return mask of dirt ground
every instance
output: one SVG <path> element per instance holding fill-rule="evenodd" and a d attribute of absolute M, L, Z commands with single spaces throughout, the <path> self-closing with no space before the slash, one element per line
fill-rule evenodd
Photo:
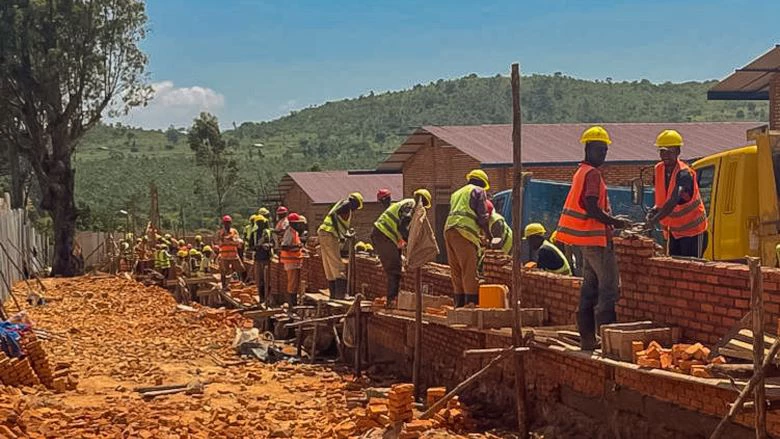
<path fill-rule="evenodd" d="M 170 294 L 158 287 L 147 287 L 122 277 L 83 277 L 70 279 L 44 279 L 48 301 L 45 306 L 27 307 L 27 312 L 35 328 L 47 331 L 52 337 L 42 342 L 50 362 L 57 369 L 68 368 L 78 384 L 74 390 L 56 392 L 41 385 L 30 387 L 0 386 L 0 437 L 65 438 L 280 438 L 359 437 L 354 429 L 358 409 L 347 408 L 345 392 L 360 388 L 346 369 L 331 366 L 279 363 L 271 365 L 255 361 L 242 361 L 231 346 L 236 327 L 251 327 L 251 322 L 230 311 L 199 308 L 197 312 L 179 310 Z M 135 387 L 187 383 L 195 380 L 206 383 L 203 394 L 176 394 L 145 400 L 135 391 Z M 437 430 L 423 433 L 421 437 L 464 437 Z M 366 437 L 392 437 L 387 432 L 372 431 Z M 24 297 L 24 288 L 18 288 L 17 296 Z M 14 313 L 13 304 L 5 308 Z"/>

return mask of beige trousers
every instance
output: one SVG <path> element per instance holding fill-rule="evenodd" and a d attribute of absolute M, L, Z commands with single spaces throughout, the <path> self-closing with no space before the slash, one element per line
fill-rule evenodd
<path fill-rule="evenodd" d="M 454 227 L 445 231 L 444 235 L 448 260 L 451 270 L 451 280 L 453 288 L 453 293 L 457 295 L 461 294 L 474 295 L 479 294 L 479 283 L 477 271 L 478 251 L 478 247 L 467 239 Z"/>
<path fill-rule="evenodd" d="M 345 265 L 341 257 L 340 250 L 340 243 L 338 238 L 334 235 L 330 233 L 319 231 L 318 235 L 323 266 L 327 281 L 333 281 L 346 278 L 345 269 Z"/>

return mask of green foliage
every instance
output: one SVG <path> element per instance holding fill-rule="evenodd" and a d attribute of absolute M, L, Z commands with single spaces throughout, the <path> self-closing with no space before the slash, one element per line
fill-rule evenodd
<path fill-rule="evenodd" d="M 220 134 L 225 146 L 233 145 L 238 173 L 236 185 L 225 193 L 223 211 L 232 214 L 238 224 L 255 210 L 262 200 L 271 194 L 282 174 L 289 171 L 371 168 L 399 145 L 414 128 L 422 125 L 511 123 L 510 83 L 506 77 L 481 78 L 471 75 L 460 79 L 415 86 L 410 90 L 377 94 L 335 102 L 299 111 L 274 121 L 256 123 L 248 122 Z M 105 227 L 118 209 L 126 209 L 131 196 L 136 196 L 141 220 L 148 215 L 148 182 L 155 181 L 160 191 L 160 206 L 164 227 L 178 226 L 180 206 L 186 210 L 187 229 L 218 227 L 218 197 L 212 179 L 196 165 L 195 154 L 184 142 L 172 143 L 165 132 L 135 129 L 117 125 L 98 126 L 84 138 L 79 148 L 77 170 L 77 194 L 80 204 L 91 208 L 92 228 Z M 691 121 L 767 120 L 768 106 L 762 102 L 712 102 L 706 100 L 706 92 L 715 82 L 698 82 L 653 84 L 648 81 L 621 82 L 580 80 L 557 74 L 524 76 L 522 83 L 524 123 L 654 121 L 686 122 Z M 127 144 L 128 132 L 132 132 L 140 153 L 133 153 Z M 113 159 L 104 147 L 122 154 Z"/>
<path fill-rule="evenodd" d="M 217 196 L 218 213 L 221 215 L 225 213 L 223 209 L 226 195 L 231 188 L 238 182 L 238 165 L 233 153 L 236 143 L 233 139 L 226 141 L 221 134 L 217 117 L 207 113 L 202 113 L 194 122 L 188 134 L 188 144 L 195 155 L 196 163 L 209 171 L 213 180 L 213 186 Z M 202 194 L 203 188 L 199 188 Z"/>

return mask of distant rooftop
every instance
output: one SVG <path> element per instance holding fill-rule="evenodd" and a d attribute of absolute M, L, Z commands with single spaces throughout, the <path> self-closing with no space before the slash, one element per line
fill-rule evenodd
<path fill-rule="evenodd" d="M 737 70 L 714 86 L 708 92 L 708 99 L 715 100 L 769 100 L 769 83 L 773 75 L 780 72 L 780 44 L 771 49 L 744 67 Z"/>
<path fill-rule="evenodd" d="M 609 132 L 613 142 L 609 149 L 608 162 L 653 162 L 659 159 L 654 143 L 657 134 L 665 129 L 676 129 L 683 135 L 685 144 L 682 149 L 682 159 L 695 159 L 736 147 L 747 145 L 746 130 L 758 126 L 760 122 L 704 122 L 696 123 L 601 123 Z M 431 144 L 431 136 L 435 136 L 447 144 L 474 158 L 484 166 L 510 166 L 512 162 L 512 125 L 499 125 L 447 126 L 424 126 L 418 129 L 384 161 L 378 165 L 377 170 L 383 172 L 397 172 L 401 170 L 404 162 L 422 147 Z M 577 163 L 583 159 L 583 148 L 579 142 L 580 133 L 593 124 L 574 123 L 570 124 L 524 124 L 522 128 L 522 158 L 525 165 L 543 165 Z"/>
<path fill-rule="evenodd" d="M 322 172 L 292 172 L 285 175 L 279 183 L 278 190 L 282 197 L 296 184 L 311 198 L 313 204 L 332 204 L 348 196 L 349 193 L 357 191 L 363 195 L 366 203 L 376 202 L 376 194 L 379 189 L 385 188 L 390 189 L 394 201 L 401 200 L 403 193 L 403 176 L 397 173 L 392 174 L 339 171 L 326 171 Z"/>

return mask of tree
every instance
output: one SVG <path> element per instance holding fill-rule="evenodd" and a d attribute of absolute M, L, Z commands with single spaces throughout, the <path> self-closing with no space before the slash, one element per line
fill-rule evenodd
<path fill-rule="evenodd" d="M 188 135 L 188 144 L 195 153 L 197 164 L 208 169 L 211 175 L 217 197 L 217 204 L 220 215 L 224 214 L 224 208 L 226 197 L 230 190 L 238 182 L 238 167 L 234 155 L 236 143 L 226 141 L 221 134 L 217 118 L 209 113 L 201 113 L 199 117 L 195 119 Z"/>
<path fill-rule="evenodd" d="M 72 260 L 72 246 L 78 212 L 74 199 L 75 171 L 72 166 L 72 156 L 79 139 L 100 121 L 104 109 L 111 116 L 127 113 L 131 107 L 144 105 L 152 94 L 144 73 L 148 57 L 138 47 L 146 32 L 146 18 L 144 2 L 137 0 L 5 0 L 0 3 L 0 108 L 8 112 L 0 121 L 0 137 L 18 147 L 19 153 L 29 161 L 41 192 L 41 208 L 49 213 L 53 219 L 54 251 L 53 275 L 75 275 Z"/>
<path fill-rule="evenodd" d="M 172 125 L 170 125 L 166 131 L 165 134 L 168 141 L 170 143 L 174 145 L 177 144 L 180 138 L 181 133 Z"/>

